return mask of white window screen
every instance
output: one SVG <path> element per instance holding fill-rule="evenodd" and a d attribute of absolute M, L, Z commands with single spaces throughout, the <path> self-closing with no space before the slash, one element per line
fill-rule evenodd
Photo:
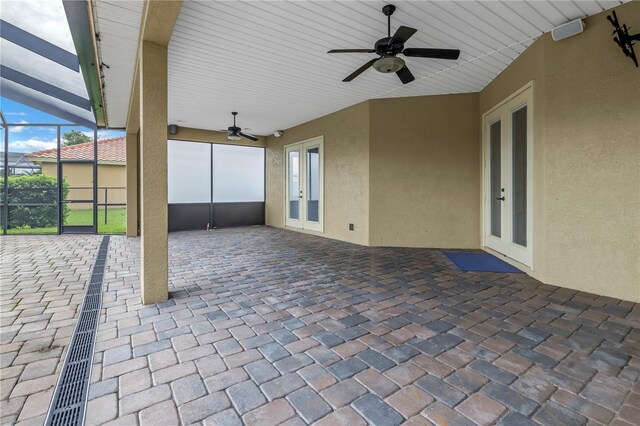
<path fill-rule="evenodd" d="M 168 141 L 168 203 L 211 203 L 211 145 L 207 143 L 201 143 L 178 141 Z"/>
<path fill-rule="evenodd" d="M 264 148 L 224 145 L 213 145 L 213 202 L 260 202 L 264 201 Z"/>

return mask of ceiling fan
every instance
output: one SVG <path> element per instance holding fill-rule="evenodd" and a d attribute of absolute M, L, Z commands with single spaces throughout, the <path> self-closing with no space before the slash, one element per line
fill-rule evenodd
<path fill-rule="evenodd" d="M 328 53 L 375 53 L 380 56 L 371 60 L 345 78 L 342 82 L 349 82 L 366 70 L 371 67 L 382 73 L 390 73 L 395 72 L 401 80 L 403 84 L 409 83 L 415 79 L 402 58 L 397 57 L 398 53 L 408 57 L 430 58 L 455 60 L 459 58 L 460 51 L 453 49 L 419 48 L 404 48 L 404 43 L 418 30 L 404 26 L 400 26 L 392 37 L 391 34 L 391 26 L 390 22 L 391 16 L 397 8 L 393 5 L 389 4 L 383 7 L 382 11 L 388 18 L 388 36 L 377 41 L 372 49 L 337 49 L 328 51 Z"/>
<path fill-rule="evenodd" d="M 233 126 L 228 127 L 226 130 L 220 130 L 225 132 L 228 131 L 229 133 L 226 139 L 229 141 L 237 141 L 241 139 L 241 137 L 254 141 L 258 141 L 258 138 L 252 135 L 247 133 L 243 133 L 241 128 L 236 126 L 236 120 L 237 112 L 232 112 L 233 118 Z"/>

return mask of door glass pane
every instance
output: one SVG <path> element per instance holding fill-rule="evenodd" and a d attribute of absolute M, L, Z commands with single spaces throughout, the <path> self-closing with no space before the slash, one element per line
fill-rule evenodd
<path fill-rule="evenodd" d="M 294 219 L 300 219 L 299 210 L 300 181 L 299 180 L 299 151 L 290 151 L 288 155 L 288 179 L 289 191 L 288 195 L 289 211 L 289 218 Z"/>
<path fill-rule="evenodd" d="M 501 238 L 501 214 L 502 202 L 499 198 L 503 197 L 501 177 L 501 122 L 498 121 L 490 125 L 490 151 L 489 155 L 490 167 L 490 225 L 491 235 Z"/>
<path fill-rule="evenodd" d="M 234 202 L 264 202 L 264 148 L 214 144 L 213 149 L 213 203 Z"/>
<path fill-rule="evenodd" d="M 527 245 L 527 106 L 524 107 L 512 113 L 512 139 L 511 143 L 512 159 L 512 198 L 513 202 L 512 211 L 512 238 L 513 242 L 526 247 Z"/>
<path fill-rule="evenodd" d="M 307 221 L 319 222 L 319 196 L 320 188 L 319 181 L 320 177 L 319 166 L 319 147 L 315 147 L 306 150 L 307 156 Z"/>
<path fill-rule="evenodd" d="M 211 145 L 207 143 L 188 142 L 169 140 L 168 145 L 168 170 L 167 174 L 168 184 L 168 203 L 172 204 L 183 203 L 211 203 Z"/>

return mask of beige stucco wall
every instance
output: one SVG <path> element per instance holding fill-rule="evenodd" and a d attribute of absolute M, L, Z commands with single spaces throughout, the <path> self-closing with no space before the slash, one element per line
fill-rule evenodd
<path fill-rule="evenodd" d="M 370 232 L 369 243 L 374 246 L 398 246 L 454 248 L 479 248 L 479 183 L 478 104 L 478 94 L 468 94 L 371 100 L 370 109 Z"/>
<path fill-rule="evenodd" d="M 70 187 L 92 187 L 93 183 L 93 166 L 90 164 L 76 163 L 67 163 L 63 165 L 64 177 Z M 126 188 L 126 168 L 124 164 L 98 164 L 98 187 L 112 187 Z M 110 189 L 108 197 L 109 203 L 126 203 L 126 189 Z M 57 177 L 57 167 L 55 162 L 42 162 L 42 173 L 48 176 Z M 94 196 L 86 191 L 74 191 L 69 194 L 70 199 L 74 198 L 79 199 L 91 198 Z M 98 190 L 98 202 L 104 203 L 104 190 Z M 70 205 L 71 208 L 79 208 L 84 209 L 88 206 L 82 205 L 76 206 Z"/>
<path fill-rule="evenodd" d="M 534 182 L 533 229 L 533 270 L 526 269 L 533 277 L 550 284 L 640 302 L 640 72 L 613 42 L 606 12 L 587 19 L 584 34 L 555 43 L 548 34 L 542 36 L 480 93 L 459 95 L 372 100 L 287 130 L 282 138 L 267 138 L 267 225 L 284 226 L 284 145 L 321 135 L 325 135 L 325 236 L 361 244 L 398 246 L 474 248 L 482 247 L 482 184 L 481 180 L 482 114 L 533 80 L 533 176 Z M 640 28 L 640 1 L 616 7 L 620 21 Z M 356 223 L 356 232 L 347 231 L 348 222 Z"/>
<path fill-rule="evenodd" d="M 606 12 L 587 19 L 585 32 L 575 37 L 555 43 L 548 34 L 540 38 L 480 94 L 480 109 L 482 113 L 529 81 L 534 80 L 534 267 L 530 274 L 546 283 L 640 302 L 640 75 L 638 70 L 612 41 L 610 24 Z M 640 2 L 632 2 L 616 8 L 620 21 L 632 27 L 640 27 Z"/>
<path fill-rule="evenodd" d="M 369 243 L 369 102 L 364 102 L 287 130 L 279 139 L 271 135 L 267 140 L 266 157 L 266 222 L 268 226 L 284 227 L 284 188 L 285 182 L 284 159 L 284 146 L 319 136 L 324 136 L 324 189 L 324 236 L 330 238 L 362 244 Z M 348 231 L 348 223 L 354 223 L 354 231 Z"/>
<path fill-rule="evenodd" d="M 284 146 L 322 135 L 324 139 L 324 181 L 325 193 L 324 224 L 326 237 L 367 245 L 427 247 L 479 247 L 479 202 L 478 94 L 389 99 L 368 101 L 287 130 L 281 138 L 268 137 L 266 151 L 267 173 L 266 221 L 269 226 L 284 227 Z M 354 231 L 348 231 L 348 223 L 354 223 Z"/>
<path fill-rule="evenodd" d="M 98 186 L 121 187 L 126 187 L 126 176 L 124 164 L 98 164 Z M 91 186 L 93 183 L 92 168 L 92 164 L 80 164 L 66 163 L 64 166 L 64 174 L 67 181 L 71 186 Z M 46 162 L 42 164 L 42 171 L 44 175 L 55 177 L 57 176 L 57 168 L 56 163 Z"/>
<path fill-rule="evenodd" d="M 57 178 L 57 163 L 43 163 L 41 164 L 42 168 L 42 172 L 44 175 Z"/>

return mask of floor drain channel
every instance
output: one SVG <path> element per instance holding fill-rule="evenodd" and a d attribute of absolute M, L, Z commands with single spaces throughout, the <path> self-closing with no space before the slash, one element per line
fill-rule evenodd
<path fill-rule="evenodd" d="M 93 357 L 93 349 L 100 312 L 103 278 L 110 236 L 104 236 L 101 241 L 86 292 L 83 305 L 72 338 L 47 416 L 46 425 L 56 426 L 63 425 L 67 426 L 83 424 Z"/>

